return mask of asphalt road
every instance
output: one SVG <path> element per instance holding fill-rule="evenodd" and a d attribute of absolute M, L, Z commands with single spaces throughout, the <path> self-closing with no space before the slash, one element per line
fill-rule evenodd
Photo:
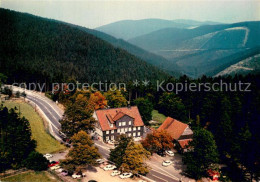
<path fill-rule="evenodd" d="M 51 125 L 52 129 L 53 130 L 55 135 L 60 138 L 59 133 L 60 128 L 61 130 L 61 125 L 58 121 L 62 119 L 62 116 L 58 114 L 58 113 L 54 107 L 53 108 L 52 103 L 50 103 L 44 99 L 40 97 L 38 97 L 31 95 L 27 95 L 27 97 L 26 98 L 31 101 L 38 105 L 39 108 L 43 111 L 47 118 L 51 121 Z"/>

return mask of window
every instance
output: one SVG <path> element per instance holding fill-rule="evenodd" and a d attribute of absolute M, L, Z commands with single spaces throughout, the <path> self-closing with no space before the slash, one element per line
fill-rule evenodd
<path fill-rule="evenodd" d="M 126 122 L 122 122 L 122 126 L 125 126 L 126 124 Z"/>
<path fill-rule="evenodd" d="M 125 128 L 125 132 L 127 132 L 127 128 Z"/>
<path fill-rule="evenodd" d="M 114 136 L 111 136 L 111 140 L 114 140 Z"/>
<path fill-rule="evenodd" d="M 128 133 L 128 137 L 131 137 L 131 133 Z"/>
<path fill-rule="evenodd" d="M 121 122 L 119 122 L 119 126 L 121 126 Z"/>
<path fill-rule="evenodd" d="M 111 130 L 111 134 L 115 133 L 114 132 L 114 130 Z"/>
<path fill-rule="evenodd" d="M 140 132 L 138 132 L 138 136 L 140 136 Z"/>
<path fill-rule="evenodd" d="M 133 127 L 133 131 L 136 131 L 136 127 Z"/>
<path fill-rule="evenodd" d="M 131 125 L 131 121 L 129 121 L 129 125 Z"/>
<path fill-rule="evenodd" d="M 109 134 L 109 131 L 106 131 L 106 134 Z"/>
<path fill-rule="evenodd" d="M 139 130 L 142 128 L 139 126 L 138 129 Z"/>
<path fill-rule="evenodd" d="M 106 141 L 110 140 L 109 139 L 108 135 L 106 138 Z"/>
<path fill-rule="evenodd" d="M 134 138 L 136 135 L 136 133 L 133 133 Z"/>
<path fill-rule="evenodd" d="M 132 129 L 133 128 L 129 127 L 129 131 L 132 131 Z"/>

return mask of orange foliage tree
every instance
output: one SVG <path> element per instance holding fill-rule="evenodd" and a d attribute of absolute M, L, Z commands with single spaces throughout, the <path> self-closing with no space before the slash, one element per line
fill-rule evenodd
<path fill-rule="evenodd" d="M 148 134 L 144 140 L 142 142 L 143 147 L 151 153 L 153 153 L 164 154 L 165 150 L 168 150 L 173 148 L 174 147 L 173 142 L 173 138 L 164 130 L 160 131 L 156 130 L 155 129 L 152 133 Z"/>

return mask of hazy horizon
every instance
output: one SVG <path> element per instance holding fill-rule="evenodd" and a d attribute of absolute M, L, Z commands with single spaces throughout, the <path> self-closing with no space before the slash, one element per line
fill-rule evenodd
<path fill-rule="evenodd" d="M 159 1 L 142 0 L 142 1 L 131 0 L 127 1 L 117 0 L 113 1 L 105 0 L 81 0 L 77 1 L 65 0 L 55 0 L 57 1 L 47 0 L 40 1 L 32 0 L 0 0 L 0 7 L 17 11 L 24 12 L 43 17 L 54 19 L 90 28 L 95 28 L 104 25 L 119 21 L 126 20 L 158 19 L 171 20 L 183 19 L 201 21 L 211 21 L 223 23 L 232 23 L 246 21 L 260 21 L 260 1 L 252 0 L 245 0 L 241 1 L 231 0 L 227 1 L 221 0 L 202 0 L 168 1 L 163 0 Z"/>

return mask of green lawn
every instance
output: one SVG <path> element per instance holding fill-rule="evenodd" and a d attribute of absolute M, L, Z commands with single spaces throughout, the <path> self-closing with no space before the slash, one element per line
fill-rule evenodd
<path fill-rule="evenodd" d="M 21 173 L 16 175 L 1 179 L 4 182 L 6 181 L 11 182 L 54 182 L 58 181 L 55 177 L 48 173 L 49 172 L 43 171 L 45 172 L 27 172 Z"/>
<path fill-rule="evenodd" d="M 9 108 L 13 108 L 16 106 L 19 110 L 19 106 L 20 106 L 21 116 L 23 116 L 29 120 L 32 132 L 32 138 L 36 140 L 37 142 L 37 146 L 36 150 L 41 153 L 43 154 L 48 153 L 52 153 L 57 152 L 66 148 L 64 145 L 62 145 L 49 134 L 46 131 L 42 120 L 38 114 L 34 111 L 33 107 L 30 105 L 22 101 L 5 101 L 3 105 Z"/>
<path fill-rule="evenodd" d="M 166 116 L 160 113 L 156 110 L 153 110 L 152 113 L 152 120 L 157 122 L 151 124 L 151 127 L 156 129 L 159 128 L 160 125 L 165 121 L 166 117 Z"/>
<path fill-rule="evenodd" d="M 156 110 L 153 110 L 152 113 L 152 119 L 155 121 L 157 121 L 161 123 L 164 121 L 165 121 L 166 117 L 166 116 L 160 113 Z"/>

